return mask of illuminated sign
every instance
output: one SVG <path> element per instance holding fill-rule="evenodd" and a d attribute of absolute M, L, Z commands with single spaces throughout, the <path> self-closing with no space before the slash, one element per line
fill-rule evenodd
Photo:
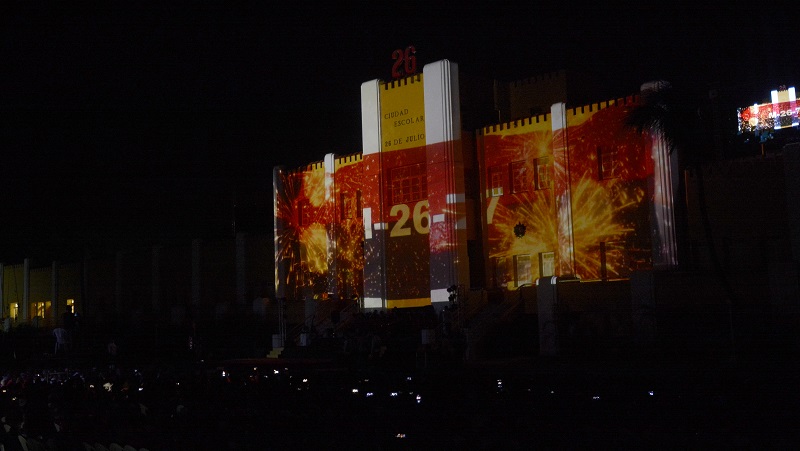
<path fill-rule="evenodd" d="M 755 132 L 763 130 L 772 130 L 791 127 L 797 127 L 800 123 L 798 116 L 800 116 L 800 106 L 797 102 L 795 88 L 791 87 L 787 89 L 775 90 L 771 92 L 771 103 L 761 104 L 757 104 L 747 107 L 738 110 L 739 132 Z"/>
<path fill-rule="evenodd" d="M 381 84 L 380 97 L 381 169 L 383 184 L 383 195 L 379 201 L 386 207 L 380 222 L 388 233 L 384 242 L 385 261 L 368 261 L 367 265 L 380 263 L 386 282 L 388 307 L 405 307 L 426 305 L 430 303 L 430 287 L 429 240 L 430 226 L 428 177 L 425 132 L 424 86 L 422 73 Z"/>
<path fill-rule="evenodd" d="M 384 88 L 381 93 L 381 123 L 382 151 L 387 152 L 421 147 L 425 145 L 424 94 L 422 75 L 418 75 L 404 80 L 395 81 L 383 86 Z"/>

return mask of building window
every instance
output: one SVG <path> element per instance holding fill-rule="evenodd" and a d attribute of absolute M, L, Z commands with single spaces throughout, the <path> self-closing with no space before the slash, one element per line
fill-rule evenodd
<path fill-rule="evenodd" d="M 313 222 L 312 215 L 312 210 L 311 206 L 309 202 L 304 200 L 298 203 L 298 223 L 299 227 L 306 227 L 310 226 Z"/>
<path fill-rule="evenodd" d="M 599 174 L 599 179 L 604 180 L 618 177 L 619 165 L 617 148 L 602 148 L 602 147 L 597 150 Z"/>
<path fill-rule="evenodd" d="M 427 173 L 423 164 L 416 164 L 407 166 L 395 168 L 391 169 L 391 188 L 392 204 L 405 204 L 415 202 L 423 199 L 427 197 Z"/>
<path fill-rule="evenodd" d="M 497 257 L 493 259 L 493 280 L 492 286 L 496 288 L 497 287 L 506 287 L 508 283 L 508 274 L 506 264 L 506 257 Z"/>
<path fill-rule="evenodd" d="M 345 192 L 340 194 L 341 200 L 341 219 L 344 220 L 348 219 L 352 219 L 354 215 L 354 204 L 352 194 L 347 192 Z"/>
<path fill-rule="evenodd" d="M 507 168 L 504 164 L 499 166 L 494 166 L 489 169 L 489 181 L 491 193 L 491 197 L 503 196 L 504 186 L 507 174 Z"/>
<path fill-rule="evenodd" d="M 38 317 L 43 318 L 45 317 L 46 307 L 48 307 L 49 302 L 45 303 L 46 302 L 34 302 L 32 303 L 33 311 L 33 317 Z"/>
<path fill-rule="evenodd" d="M 532 283 L 531 256 L 527 254 L 525 254 L 514 256 L 515 270 L 515 282 L 517 287 Z"/>
<path fill-rule="evenodd" d="M 543 252 L 539 254 L 539 269 L 540 277 L 550 277 L 554 275 L 555 260 L 554 259 L 554 252 Z"/>
<path fill-rule="evenodd" d="M 540 158 L 535 160 L 534 159 L 535 175 L 535 185 L 537 190 L 548 189 L 551 187 L 551 166 L 549 158 Z"/>
<path fill-rule="evenodd" d="M 9 315 L 15 322 L 18 318 L 19 312 L 19 303 L 11 303 L 10 306 L 10 310 Z"/>
<path fill-rule="evenodd" d="M 528 169 L 524 161 L 512 162 L 511 167 L 512 191 L 514 193 L 520 193 L 528 190 L 529 183 L 528 180 Z"/>
<path fill-rule="evenodd" d="M 604 280 L 609 279 L 615 279 L 627 277 L 629 273 L 626 261 L 626 252 L 624 242 L 618 241 L 612 242 L 600 242 L 600 249 L 601 278 Z"/>

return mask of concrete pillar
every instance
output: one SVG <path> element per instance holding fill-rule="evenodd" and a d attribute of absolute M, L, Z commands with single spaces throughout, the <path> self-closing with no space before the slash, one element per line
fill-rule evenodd
<path fill-rule="evenodd" d="M 467 250 L 467 222 L 464 160 L 461 138 L 460 97 L 458 64 L 446 60 L 424 65 L 425 90 L 424 98 L 427 183 L 430 268 L 429 278 L 431 302 L 438 311 L 450 303 L 448 288 L 454 285 L 469 289 L 469 260 Z"/>
<path fill-rule="evenodd" d="M 556 103 L 551 106 L 553 141 L 554 177 L 553 186 L 556 203 L 557 217 L 559 222 L 557 233 L 558 237 L 557 262 L 557 268 L 556 273 L 560 275 L 570 275 L 575 273 L 574 238 L 572 212 L 572 198 L 570 166 L 570 152 L 568 136 L 567 112 L 566 103 Z"/>
<path fill-rule="evenodd" d="M 325 219 L 326 224 L 326 257 L 328 270 L 327 273 L 327 292 L 333 295 L 335 298 L 340 296 L 339 289 L 338 259 L 339 261 L 338 249 L 337 226 L 341 220 L 341 208 L 338 196 L 339 194 L 335 186 L 336 180 L 335 174 L 336 170 L 336 156 L 332 152 L 325 155 L 323 162 L 325 170 L 324 177 L 324 201 L 326 206 L 327 216 Z"/>
<path fill-rule="evenodd" d="M 676 231 L 675 207 L 674 203 L 679 194 L 678 190 L 680 173 L 678 166 L 677 155 L 671 154 L 669 145 L 664 138 L 663 133 L 653 133 L 651 140 L 652 149 L 651 156 L 654 167 L 654 174 L 648 180 L 649 197 L 653 200 L 650 208 L 653 267 L 657 269 L 674 269 L 678 267 L 678 257 Z M 660 89 L 663 82 L 652 82 L 641 85 L 641 92 Z"/>
<path fill-rule="evenodd" d="M 650 347 L 655 344 L 656 336 L 656 297 L 655 293 L 656 285 L 655 271 L 636 271 L 630 276 L 632 305 L 631 313 L 634 339 L 634 343 L 644 348 Z"/>
<path fill-rule="evenodd" d="M 540 348 L 539 353 L 543 356 L 555 356 L 559 354 L 558 334 L 559 336 L 557 308 L 558 303 L 557 286 L 557 277 L 544 277 L 537 280 L 537 295 Z"/>
<path fill-rule="evenodd" d="M 362 200 L 365 239 L 364 240 L 364 273 L 363 306 L 368 309 L 385 308 L 387 304 L 385 247 L 388 236 L 384 219 L 383 205 L 384 185 L 382 175 L 383 163 L 381 127 L 381 82 L 376 79 L 362 84 L 361 88 L 362 150 L 364 166 L 364 174 L 362 180 L 363 195 Z"/>

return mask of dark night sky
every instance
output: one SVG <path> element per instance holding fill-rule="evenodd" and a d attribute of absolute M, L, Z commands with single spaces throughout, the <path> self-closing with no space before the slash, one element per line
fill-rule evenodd
<path fill-rule="evenodd" d="M 392 50 L 414 44 L 420 66 L 444 58 L 457 62 L 464 74 L 502 79 L 524 78 L 564 68 L 589 72 L 605 80 L 620 96 L 634 92 L 642 82 L 657 78 L 703 86 L 715 80 L 747 92 L 743 105 L 757 100 L 777 85 L 797 83 L 796 20 L 784 10 L 749 10 L 741 12 L 717 2 L 687 10 L 664 6 L 584 6 L 577 15 L 565 2 L 518 2 L 535 6 L 477 6 L 472 2 L 396 2 L 359 8 L 339 5 L 277 6 L 268 2 L 204 2 L 201 7 L 189 2 L 111 2 L 98 9 L 71 10 L 62 5 L 0 6 L 0 123 L 1 168 L 0 261 L 15 263 L 23 257 L 66 258 L 81 248 L 114 249 L 137 244 L 230 235 L 234 195 L 238 230 L 269 233 L 271 221 L 271 172 L 274 165 L 296 166 L 321 159 L 327 153 L 347 154 L 360 151 L 360 83 L 377 78 L 390 79 Z"/>

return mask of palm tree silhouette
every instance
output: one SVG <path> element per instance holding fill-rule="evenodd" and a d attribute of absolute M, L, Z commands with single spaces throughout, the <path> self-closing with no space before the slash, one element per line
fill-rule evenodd
<path fill-rule="evenodd" d="M 723 269 L 714 241 L 713 231 L 709 217 L 705 184 L 702 167 L 714 160 L 719 153 L 714 124 L 713 105 L 711 96 L 704 96 L 697 92 L 676 88 L 668 82 L 658 81 L 643 89 L 639 103 L 630 110 L 626 119 L 627 125 L 642 133 L 660 134 L 667 146 L 670 154 L 678 157 L 678 170 L 681 175 L 688 171 L 695 175 L 699 214 L 713 271 L 724 292 L 728 308 L 731 347 L 734 347 L 733 309 L 735 302 L 735 294 Z M 675 202 L 675 213 L 677 226 L 676 235 L 678 243 L 678 264 L 680 268 L 687 269 L 688 259 L 686 253 L 688 249 L 688 214 L 686 178 L 680 175 L 676 194 L 676 198 L 685 202 Z"/>

